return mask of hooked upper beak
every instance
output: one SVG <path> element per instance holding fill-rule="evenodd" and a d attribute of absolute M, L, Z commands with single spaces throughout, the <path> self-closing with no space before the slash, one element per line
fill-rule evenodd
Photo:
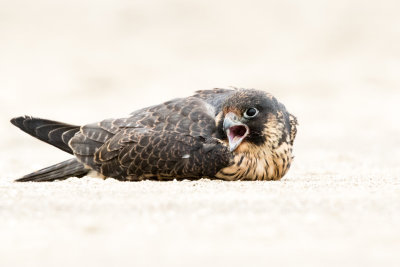
<path fill-rule="evenodd" d="M 236 114 L 232 112 L 230 112 L 225 115 L 225 118 L 223 124 L 223 130 L 225 131 L 228 138 L 230 151 L 233 152 L 241 143 L 244 139 L 249 133 L 249 129 L 247 125 L 246 125 L 241 122 Z"/>

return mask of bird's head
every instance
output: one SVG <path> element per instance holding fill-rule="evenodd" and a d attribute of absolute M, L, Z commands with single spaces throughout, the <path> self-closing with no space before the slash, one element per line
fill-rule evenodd
<path fill-rule="evenodd" d="M 219 118 L 217 121 L 218 133 L 220 138 L 227 141 L 231 152 L 238 153 L 257 153 L 256 150 L 271 151 L 278 148 L 284 142 L 291 146 L 296 134 L 296 126 L 297 122 L 295 117 L 288 113 L 284 105 L 278 102 L 276 98 L 269 94 L 263 91 L 255 90 L 242 89 L 234 92 L 224 103 Z"/>

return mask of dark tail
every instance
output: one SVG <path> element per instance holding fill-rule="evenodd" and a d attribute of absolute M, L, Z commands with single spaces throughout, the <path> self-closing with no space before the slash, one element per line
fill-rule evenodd
<path fill-rule="evenodd" d="M 12 119 L 11 123 L 30 135 L 56 147 L 73 155 L 72 149 L 68 145 L 69 140 L 80 130 L 80 127 L 59 122 L 31 117 L 29 115 Z M 71 177 L 81 177 L 86 175 L 89 171 L 89 170 L 85 168 L 83 164 L 79 162 L 75 159 L 71 159 L 29 174 L 15 181 L 22 182 L 32 181 L 39 182 L 61 180 Z"/>
<path fill-rule="evenodd" d="M 11 123 L 32 136 L 37 138 L 62 150 L 71 154 L 73 154 L 72 149 L 68 145 L 69 140 L 79 131 L 80 127 L 59 122 L 55 121 L 48 120 L 30 117 L 31 116 L 21 116 L 23 117 L 12 118 Z"/>
<path fill-rule="evenodd" d="M 77 177 L 79 178 L 84 176 L 89 173 L 89 169 L 86 169 L 84 165 L 75 159 L 70 159 L 43 169 L 24 176 L 24 177 L 16 180 L 16 182 L 30 182 L 28 181 L 37 182 L 47 182 L 57 180 L 62 180 L 66 179 L 70 177 Z"/>

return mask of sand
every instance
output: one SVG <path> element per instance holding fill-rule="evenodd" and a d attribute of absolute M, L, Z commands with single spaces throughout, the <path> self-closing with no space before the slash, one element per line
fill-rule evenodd
<path fill-rule="evenodd" d="M 87 1 L 7 1 L 0 4 L 0 266 L 334 266 L 400 266 L 400 107 L 400 67 L 398 1 L 301 1 L 252 1 L 240 3 L 229 1 Z M 83 124 L 126 114 L 138 108 L 189 95 L 195 90 L 231 86 L 265 89 L 278 97 L 299 120 L 299 130 L 294 149 L 296 157 L 291 170 L 280 182 L 229 182 L 204 180 L 176 182 L 119 182 L 113 179 L 75 178 L 53 183 L 13 183 L 13 179 L 32 171 L 69 158 L 66 154 L 23 133 L 9 123 L 10 118 L 25 114 L 77 124 Z"/>

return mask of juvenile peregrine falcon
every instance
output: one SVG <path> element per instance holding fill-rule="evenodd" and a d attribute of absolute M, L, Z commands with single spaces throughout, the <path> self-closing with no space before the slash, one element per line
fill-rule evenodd
<path fill-rule="evenodd" d="M 277 180 L 283 177 L 288 170 L 292 161 L 292 147 L 296 134 L 297 121 L 276 98 L 266 92 L 250 89 L 214 89 L 197 91 L 193 96 L 175 99 L 161 104 L 141 109 L 132 113 L 128 117 L 116 119 L 107 119 L 97 123 L 89 124 L 80 127 L 59 122 L 25 116 L 12 119 L 11 123 L 27 133 L 64 151 L 74 155 L 74 158 L 24 176 L 16 181 L 49 181 L 60 180 L 72 177 L 82 177 L 92 172 L 103 177 L 110 177 L 124 181 L 137 181 L 147 179 L 161 180 L 206 178 L 228 180 Z"/>

